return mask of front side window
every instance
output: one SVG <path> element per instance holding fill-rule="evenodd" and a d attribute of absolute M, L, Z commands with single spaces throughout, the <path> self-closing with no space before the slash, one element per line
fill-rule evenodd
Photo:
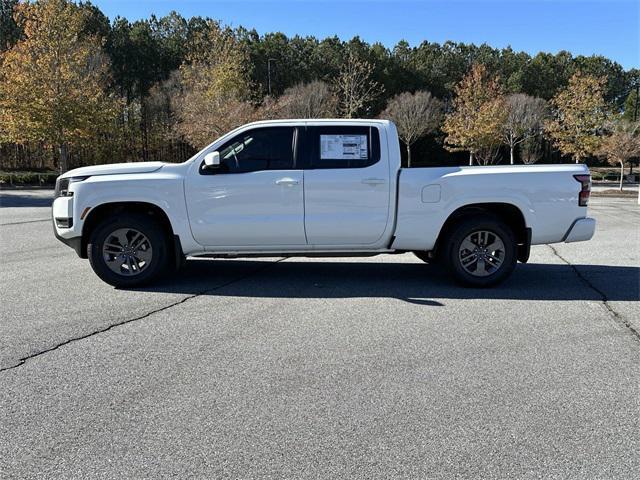
<path fill-rule="evenodd" d="M 288 170 L 294 168 L 294 127 L 268 127 L 266 128 L 258 128 L 242 132 L 217 149 L 220 154 L 221 164 L 219 168 L 214 171 L 201 170 L 202 173 L 244 173 L 265 170 Z"/>
<path fill-rule="evenodd" d="M 331 126 L 329 127 L 309 127 L 307 134 L 307 139 L 310 158 L 310 167 L 314 169 L 339 168 L 363 168 L 374 164 L 380 159 L 380 143 L 378 129 L 374 127 L 342 126 Z"/>

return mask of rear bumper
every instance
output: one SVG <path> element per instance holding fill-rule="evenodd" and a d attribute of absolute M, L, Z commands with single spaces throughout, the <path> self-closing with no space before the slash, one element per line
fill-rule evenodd
<path fill-rule="evenodd" d="M 596 225 L 596 219 L 586 217 L 575 221 L 566 234 L 564 240 L 565 243 L 584 241 L 590 240 L 594 236 Z"/>

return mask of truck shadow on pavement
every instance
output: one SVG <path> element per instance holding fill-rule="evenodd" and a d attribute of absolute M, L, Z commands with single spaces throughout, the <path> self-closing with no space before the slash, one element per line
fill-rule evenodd
<path fill-rule="evenodd" d="M 258 298 L 351 298 L 358 297 L 399 299 L 410 303 L 428 306 L 444 306 L 438 299 L 473 299 L 556 300 L 639 301 L 638 280 L 640 276 L 640 268 L 623 266 L 539 264 L 519 264 L 511 277 L 501 285 L 486 289 L 465 288 L 457 285 L 438 267 L 419 263 L 298 261 L 292 259 L 282 262 L 247 260 L 189 260 L 183 269 L 169 280 L 138 290 L 201 295 Z"/>
<path fill-rule="evenodd" d="M 51 207 L 53 200 L 53 196 L 41 196 L 13 194 L 5 194 L 0 191 L 0 208 L 15 207 Z"/>

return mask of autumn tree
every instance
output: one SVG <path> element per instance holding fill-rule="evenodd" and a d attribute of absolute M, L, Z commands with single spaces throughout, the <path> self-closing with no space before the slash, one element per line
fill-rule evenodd
<path fill-rule="evenodd" d="M 339 102 L 339 111 L 342 116 L 346 118 L 353 118 L 370 114 L 370 104 L 384 92 L 384 87 L 372 78 L 373 69 L 373 65 L 367 61 L 360 58 L 354 53 L 350 51 L 346 57 L 334 84 L 335 89 Z"/>
<path fill-rule="evenodd" d="M 503 142 L 510 147 L 510 163 L 514 165 L 514 151 L 516 147 L 529 139 L 538 135 L 541 133 L 547 110 L 546 103 L 543 99 L 537 98 L 524 94 L 513 94 L 507 97 L 506 102 L 508 113 L 502 130 Z"/>
<path fill-rule="evenodd" d="M 283 95 L 278 100 L 280 116 L 286 118 L 326 118 L 335 117 L 337 110 L 337 100 L 328 84 L 317 80 L 306 84 L 299 84 L 285 90 Z"/>
<path fill-rule="evenodd" d="M 610 123 L 608 127 L 608 132 L 602 139 L 598 152 L 602 156 L 606 158 L 609 163 L 620 167 L 620 179 L 619 190 L 623 189 L 624 166 L 632 158 L 640 156 L 640 122 L 629 122 L 623 119 L 619 119 Z"/>
<path fill-rule="evenodd" d="M 3 134 L 11 141 L 18 143 L 33 141 L 40 141 L 57 148 L 60 160 L 59 167 L 64 172 L 68 167 L 69 146 L 83 143 L 112 126 L 116 108 L 114 100 L 104 93 L 109 77 L 109 63 L 102 51 L 100 38 L 84 33 L 86 24 L 85 10 L 66 0 L 44 0 L 37 3 L 20 3 L 15 9 L 16 20 L 23 32 L 23 38 L 0 56 L 0 122 L 3 126 Z"/>
<path fill-rule="evenodd" d="M 411 167 L 411 146 L 421 137 L 435 130 L 439 127 L 442 120 L 442 113 L 443 106 L 441 101 L 432 96 L 430 92 L 424 90 L 413 93 L 406 92 L 395 96 L 388 101 L 387 108 L 382 112 L 381 117 L 390 119 L 394 122 L 398 130 L 399 138 L 406 144 L 408 163 L 408 167 Z"/>
<path fill-rule="evenodd" d="M 469 165 L 473 164 L 474 156 L 478 155 L 478 160 L 482 163 L 486 164 L 494 161 L 502 138 L 502 128 L 506 119 L 507 109 L 500 82 L 498 77 L 490 77 L 484 65 L 475 64 L 470 71 L 455 87 L 455 96 L 452 103 L 453 110 L 446 116 L 443 129 L 447 136 L 445 140 L 445 149 L 452 151 L 469 151 Z"/>
<path fill-rule="evenodd" d="M 238 43 L 231 31 L 222 29 L 215 22 L 208 20 L 207 28 L 196 38 L 192 40 L 192 52 L 179 70 L 180 94 L 176 96 L 174 107 L 177 117 L 176 129 L 178 133 L 196 148 L 200 148 L 210 142 L 218 136 L 252 119 L 255 112 L 253 106 L 246 100 L 249 94 L 248 59 L 246 52 Z"/>
<path fill-rule="evenodd" d="M 560 150 L 562 154 L 572 156 L 577 163 L 596 153 L 600 145 L 601 139 L 600 132 L 607 120 L 607 106 L 604 99 L 604 88 L 606 81 L 605 77 L 598 78 L 578 72 L 570 78 L 568 86 L 552 98 L 551 103 L 554 110 L 554 117 L 545 123 L 545 131 L 552 141 L 554 146 Z"/>

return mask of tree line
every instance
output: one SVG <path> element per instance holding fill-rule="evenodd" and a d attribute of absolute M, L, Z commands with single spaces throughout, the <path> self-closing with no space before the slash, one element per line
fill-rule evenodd
<path fill-rule="evenodd" d="M 348 40 L 295 36 L 290 38 L 281 33 L 260 34 L 242 27 L 232 29 L 210 18 L 194 17 L 187 19 L 176 13 L 132 22 L 120 17 L 111 21 L 91 2 L 44 0 L 32 2 L 1 0 L 0 23 L 0 166 L 5 169 L 61 169 L 95 163 L 150 160 L 183 161 L 219 135 L 247 121 L 269 118 L 345 117 L 390 118 L 397 124 L 402 141 L 404 161 L 411 166 L 435 165 L 554 162 L 566 160 L 626 162 L 638 154 L 638 93 L 640 70 L 624 70 L 621 65 L 602 56 L 573 56 L 570 52 L 528 54 L 524 52 L 452 42 L 442 44 L 425 42 L 413 47 L 403 40 L 392 48 L 355 38 Z"/>

